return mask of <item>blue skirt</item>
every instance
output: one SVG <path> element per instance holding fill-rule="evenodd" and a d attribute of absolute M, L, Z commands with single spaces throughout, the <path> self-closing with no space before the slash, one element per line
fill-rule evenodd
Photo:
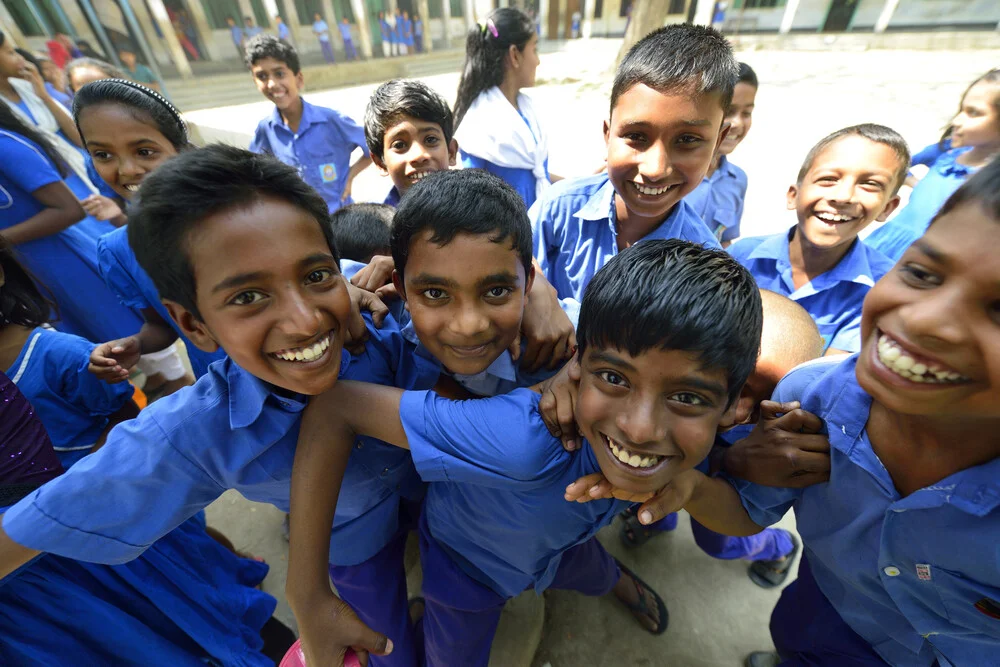
<path fill-rule="evenodd" d="M 263 645 L 259 632 L 275 610 L 276 599 L 252 587 L 264 580 L 268 565 L 237 557 L 205 534 L 203 521 L 196 515 L 167 535 L 130 563 L 115 566 L 86 563 L 49 554 L 27 564 L 0 584 L 0 665 L 138 665 L 272 667 L 274 663 L 260 652 Z"/>

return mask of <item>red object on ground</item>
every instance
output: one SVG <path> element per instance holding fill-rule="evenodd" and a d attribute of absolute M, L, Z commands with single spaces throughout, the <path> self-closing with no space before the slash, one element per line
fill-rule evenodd
<path fill-rule="evenodd" d="M 306 667 L 305 657 L 301 648 L 301 640 L 296 640 L 285 655 L 278 667 Z M 356 653 L 348 647 L 344 662 L 344 667 L 362 667 Z"/>

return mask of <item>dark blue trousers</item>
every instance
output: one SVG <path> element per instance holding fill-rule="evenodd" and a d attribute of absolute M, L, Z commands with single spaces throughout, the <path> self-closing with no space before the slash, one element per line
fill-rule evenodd
<path fill-rule="evenodd" d="M 691 528 L 696 542 L 706 554 L 719 559 L 743 559 L 752 561 L 765 560 L 776 560 L 788 555 L 794 546 L 787 532 L 779 529 L 768 528 L 758 534 L 744 537 L 731 537 L 714 532 L 692 519 Z M 677 525 L 677 513 L 671 513 L 659 521 L 649 526 L 650 531 L 673 531 Z"/>

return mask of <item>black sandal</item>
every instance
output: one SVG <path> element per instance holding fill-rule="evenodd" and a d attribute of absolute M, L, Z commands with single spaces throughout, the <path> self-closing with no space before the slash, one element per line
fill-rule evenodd
<path fill-rule="evenodd" d="M 765 560 L 753 562 L 749 567 L 748 576 L 756 585 L 766 589 L 772 589 L 780 586 L 787 580 L 796 557 L 801 550 L 801 542 L 794 533 L 787 531 L 792 541 L 793 549 L 783 560 Z"/>
<path fill-rule="evenodd" d="M 781 662 L 781 658 L 777 653 L 773 652 L 758 651 L 748 655 L 744 663 L 744 667 L 777 667 Z"/>
<path fill-rule="evenodd" d="M 645 526 L 638 520 L 637 513 L 639 505 L 631 505 L 620 513 L 621 524 L 619 535 L 624 546 L 632 548 L 637 548 L 643 545 L 656 535 L 662 531 L 651 530 L 649 526 Z"/>
<path fill-rule="evenodd" d="M 636 589 L 638 602 L 634 604 L 621 601 L 630 611 L 639 613 L 648 618 L 652 618 L 649 607 L 646 601 L 645 592 L 649 592 L 656 602 L 659 619 L 657 627 L 651 631 L 644 623 L 640 625 L 653 635 L 659 635 L 665 632 L 669 623 L 669 614 L 664 602 L 657 592 L 617 559 L 615 560 L 623 575 L 628 575 Z"/>

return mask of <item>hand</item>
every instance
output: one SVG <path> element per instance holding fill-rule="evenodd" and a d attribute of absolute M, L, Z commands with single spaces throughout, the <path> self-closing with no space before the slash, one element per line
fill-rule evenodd
<path fill-rule="evenodd" d="M 99 220 L 108 221 L 123 215 L 121 208 L 111 199 L 102 195 L 94 194 L 87 197 L 80 202 L 87 214 Z"/>
<path fill-rule="evenodd" d="M 351 196 L 353 179 L 348 178 L 345 183 L 340 200 L 342 202 L 347 201 Z"/>
<path fill-rule="evenodd" d="M 829 441 L 827 436 L 820 433 L 824 424 L 818 417 L 800 408 L 798 402 L 782 403 L 762 401 L 760 418 L 752 433 L 726 450 L 722 459 L 722 469 L 729 474 L 763 486 L 801 488 L 829 480 L 830 470 Z"/>
<path fill-rule="evenodd" d="M 370 292 L 375 292 L 380 288 L 392 284 L 392 274 L 394 270 L 394 262 L 391 256 L 377 255 L 372 257 L 371 261 L 351 278 L 351 284 Z"/>
<path fill-rule="evenodd" d="M 128 379 L 130 369 L 135 366 L 141 355 L 141 345 L 139 337 L 135 335 L 113 341 L 103 343 L 96 346 L 89 357 L 88 371 L 100 379 L 111 384 L 117 383 Z"/>
<path fill-rule="evenodd" d="M 654 492 L 645 492 L 639 493 L 622 490 L 612 486 L 600 472 L 587 475 L 579 479 L 567 486 L 564 496 L 565 500 L 572 502 L 584 503 L 593 500 L 612 498 L 632 502 L 645 502 L 654 496 Z"/>
<path fill-rule="evenodd" d="M 308 666 L 343 665 L 348 647 L 353 649 L 362 665 L 368 665 L 369 653 L 381 656 L 391 654 L 394 645 L 386 636 L 376 632 L 363 623 L 346 603 L 331 592 L 327 592 L 300 612 L 296 609 L 296 617 L 299 622 L 301 645 Z"/>
<path fill-rule="evenodd" d="M 361 314 L 362 310 L 371 313 L 373 324 L 379 328 L 388 312 L 386 305 L 374 294 L 346 282 L 351 299 L 351 315 L 346 327 L 345 347 L 351 352 L 357 354 L 364 350 L 364 343 L 368 337 L 367 326 Z"/>
<path fill-rule="evenodd" d="M 45 87 L 45 83 L 43 78 L 35 65 L 29 62 L 25 61 L 25 65 L 19 73 L 19 78 L 23 78 L 31 83 L 35 94 L 44 99 L 49 98 L 49 93 Z"/>
<path fill-rule="evenodd" d="M 705 475 L 696 469 L 690 469 L 678 475 L 668 484 L 651 498 L 643 502 L 637 512 L 637 517 L 641 525 L 650 525 L 683 508 L 690 500 L 698 488 L 701 481 L 708 479 Z"/>
<path fill-rule="evenodd" d="M 521 327 L 522 334 L 528 341 L 522 356 L 520 348 L 520 335 L 512 344 L 510 350 L 512 358 L 516 361 L 520 356 L 521 366 L 532 373 L 544 367 L 552 370 L 558 367 L 575 353 L 576 345 L 576 334 L 572 323 L 560 306 L 556 291 L 540 272 L 536 271 L 533 284 L 528 295 Z"/>
<path fill-rule="evenodd" d="M 579 435 L 575 420 L 575 409 L 581 373 L 578 359 L 575 355 L 555 376 L 538 385 L 537 389 L 542 395 L 539 404 L 539 411 L 545 424 L 552 436 L 560 439 L 566 451 L 574 451 L 580 447 Z"/>

